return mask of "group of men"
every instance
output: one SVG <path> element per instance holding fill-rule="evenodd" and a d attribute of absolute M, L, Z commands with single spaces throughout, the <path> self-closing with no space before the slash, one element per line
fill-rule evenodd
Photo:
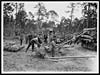
<path fill-rule="evenodd" d="M 35 34 L 31 35 L 33 34 L 27 34 L 29 35 L 25 36 L 26 44 L 28 44 L 28 45 L 25 52 L 27 52 L 30 46 L 31 48 L 32 46 L 32 52 L 36 51 L 35 50 L 35 44 L 39 50 L 37 51 L 41 50 L 40 52 L 42 51 L 42 50 L 41 51 L 42 47 L 45 47 L 42 49 L 46 50 L 50 49 L 49 48 L 50 46 L 51 48 L 50 47 L 51 50 L 50 51 L 53 58 L 55 55 L 55 50 L 54 52 L 55 48 L 55 44 L 56 46 L 55 40 L 55 36 L 53 31 L 49 31 L 49 33 L 47 34 Z M 20 35 L 20 45 L 22 45 L 23 40 L 23 36 Z M 47 52 L 49 51 L 44 51 Z"/>

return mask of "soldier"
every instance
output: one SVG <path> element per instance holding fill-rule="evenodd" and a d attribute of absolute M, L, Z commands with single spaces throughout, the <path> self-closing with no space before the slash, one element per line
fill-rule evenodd
<path fill-rule="evenodd" d="M 34 50 L 34 46 L 36 43 L 38 47 L 40 47 L 42 42 L 41 41 L 39 37 L 35 36 L 34 37 L 29 43 L 28 47 L 26 49 L 26 53 L 28 49 L 31 45 L 32 47 L 32 53 Z"/>
<path fill-rule="evenodd" d="M 25 37 L 26 45 L 28 42 L 28 35 L 26 35 Z"/>
<path fill-rule="evenodd" d="M 42 45 L 42 41 L 40 36 L 39 34 L 37 38 L 39 38 L 37 40 L 39 44 L 38 45 L 39 48 L 41 43 Z"/>
<path fill-rule="evenodd" d="M 38 37 L 38 41 L 41 45 L 42 44 L 41 35 L 39 35 Z"/>
<path fill-rule="evenodd" d="M 20 44 L 21 46 L 23 42 L 23 38 L 24 39 L 22 34 L 20 34 Z"/>
<path fill-rule="evenodd" d="M 50 44 L 51 46 L 51 52 L 53 58 L 55 55 L 55 48 L 56 44 L 53 38 Z"/>
<path fill-rule="evenodd" d="M 33 37 L 33 35 L 31 34 L 27 34 L 25 38 L 26 40 L 26 45 L 28 43 L 29 44 Z"/>
<path fill-rule="evenodd" d="M 52 40 L 53 38 L 53 32 L 51 31 L 49 31 L 48 40 L 49 45 Z"/>
<path fill-rule="evenodd" d="M 29 33 L 28 38 L 30 44 L 30 40 L 31 41 L 33 37 L 31 33 L 30 35 Z"/>
<path fill-rule="evenodd" d="M 44 42 L 47 43 L 47 40 L 48 38 L 46 34 L 44 34 Z"/>
<path fill-rule="evenodd" d="M 29 43 L 27 48 L 26 49 L 26 53 L 27 51 L 31 45 L 32 47 L 32 53 L 34 50 L 34 46 L 35 38 L 33 38 Z"/>

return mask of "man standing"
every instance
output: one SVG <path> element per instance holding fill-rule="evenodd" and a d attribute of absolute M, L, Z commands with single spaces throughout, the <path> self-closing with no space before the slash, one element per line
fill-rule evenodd
<path fill-rule="evenodd" d="M 50 42 L 51 48 L 51 52 L 53 58 L 55 55 L 55 48 L 56 44 L 53 38 L 52 41 Z"/>
<path fill-rule="evenodd" d="M 44 41 L 47 45 L 47 40 L 48 38 L 46 34 L 44 34 Z"/>
<path fill-rule="evenodd" d="M 38 42 L 41 44 L 42 44 L 41 35 L 39 34 L 37 38 L 38 38 Z"/>
<path fill-rule="evenodd" d="M 23 41 L 24 38 L 22 34 L 20 34 L 20 45 L 22 45 Z"/>

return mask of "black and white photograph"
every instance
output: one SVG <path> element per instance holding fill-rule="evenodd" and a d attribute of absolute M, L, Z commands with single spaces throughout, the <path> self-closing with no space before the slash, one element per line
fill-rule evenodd
<path fill-rule="evenodd" d="M 1 54 L 1 69 L 2 73 L 8 74 L 11 73 L 40 73 L 99 73 L 99 2 L 97 1 L 2 1 L 1 4 L 1 29 L 2 33 L 1 39 L 2 42 L 1 47 L 2 45 Z"/>

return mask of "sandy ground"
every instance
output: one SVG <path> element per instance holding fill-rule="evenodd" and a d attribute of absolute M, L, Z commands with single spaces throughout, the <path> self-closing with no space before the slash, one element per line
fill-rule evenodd
<path fill-rule="evenodd" d="M 89 58 L 72 58 L 60 59 L 56 61 L 52 61 L 53 59 L 52 60 L 46 59 L 41 59 L 34 56 L 34 52 L 31 51 L 31 48 L 26 54 L 25 52 L 25 48 L 18 52 L 8 52 L 4 51 L 3 54 L 3 71 L 6 72 L 10 72 L 15 71 L 19 72 L 23 71 L 27 72 L 31 71 L 32 72 L 47 72 L 45 71 L 54 72 L 97 72 L 97 53 L 94 51 L 88 50 L 76 45 L 75 47 L 71 48 L 66 48 L 62 49 L 65 51 L 66 56 L 96 56 L 92 58 L 93 57 Z"/>

